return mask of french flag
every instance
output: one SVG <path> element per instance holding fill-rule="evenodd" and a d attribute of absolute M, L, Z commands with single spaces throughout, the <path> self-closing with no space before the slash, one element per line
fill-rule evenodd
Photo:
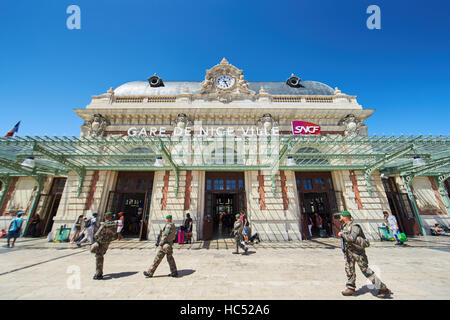
<path fill-rule="evenodd" d="M 20 121 L 4 136 L 7 137 L 11 137 L 15 134 L 13 133 L 17 133 L 19 128 L 20 122 L 22 121 Z"/>

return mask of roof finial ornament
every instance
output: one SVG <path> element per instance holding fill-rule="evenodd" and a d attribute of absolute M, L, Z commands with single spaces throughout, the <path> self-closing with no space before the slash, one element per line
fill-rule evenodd
<path fill-rule="evenodd" d="M 229 63 L 225 57 L 221 60 L 220 64 L 229 64 Z"/>
<path fill-rule="evenodd" d="M 259 92 L 259 94 L 266 94 L 267 93 L 263 86 L 261 86 Z"/>
<path fill-rule="evenodd" d="M 109 94 L 114 94 L 114 90 L 111 86 L 110 89 L 106 92 Z"/>
<path fill-rule="evenodd" d="M 340 91 L 338 88 L 339 87 L 335 87 L 334 91 L 334 95 L 342 95 L 341 89 Z"/>

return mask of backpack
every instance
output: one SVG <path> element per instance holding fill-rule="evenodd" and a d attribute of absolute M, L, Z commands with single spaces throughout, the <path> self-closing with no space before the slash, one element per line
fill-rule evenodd
<path fill-rule="evenodd" d="M 89 228 L 92 224 L 92 220 L 90 218 L 87 222 L 86 220 L 85 227 L 85 228 Z"/>
<path fill-rule="evenodd" d="M 369 241 L 365 236 L 363 231 L 360 225 L 356 224 L 360 229 L 361 233 L 361 236 L 358 236 L 353 244 L 354 247 L 359 250 L 363 250 L 371 245 Z"/>

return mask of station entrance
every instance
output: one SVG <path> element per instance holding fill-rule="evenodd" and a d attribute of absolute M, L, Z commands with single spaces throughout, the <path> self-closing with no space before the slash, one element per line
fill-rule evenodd
<path fill-rule="evenodd" d="M 122 232 L 123 237 L 137 237 L 141 240 L 147 239 L 147 233 L 153 183 L 154 172 L 119 172 L 115 191 L 110 192 L 108 199 L 106 211 L 109 211 L 116 215 L 120 212 L 124 212 L 124 226 Z"/>
<path fill-rule="evenodd" d="M 246 203 L 244 181 L 244 172 L 206 172 L 205 183 L 205 206 L 203 224 L 203 239 L 207 240 L 223 238 L 230 238 L 236 214 L 242 210 L 246 211 Z"/>
<path fill-rule="evenodd" d="M 314 237 L 325 237 L 336 236 L 340 228 L 340 221 L 334 218 L 334 214 L 345 209 L 345 204 L 343 198 L 342 193 L 334 190 L 330 172 L 295 172 L 299 202 L 300 206 L 300 220 L 302 239 L 310 239 Z"/>

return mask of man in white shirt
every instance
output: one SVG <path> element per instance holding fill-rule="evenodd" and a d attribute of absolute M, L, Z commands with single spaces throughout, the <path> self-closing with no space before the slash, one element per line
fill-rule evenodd
<path fill-rule="evenodd" d="M 81 243 L 85 242 L 85 241 L 89 240 L 90 245 L 92 245 L 94 241 L 94 229 L 95 229 L 97 213 L 94 213 L 91 219 L 85 221 L 85 231 L 86 231 L 85 235 L 77 244 L 78 247 L 81 247 Z"/>
<path fill-rule="evenodd" d="M 390 232 L 393 234 L 396 239 L 397 242 L 396 245 L 403 245 L 403 244 L 399 239 L 397 234 L 399 234 L 400 233 L 397 221 L 394 215 L 388 215 L 390 214 L 386 211 L 383 211 L 384 219 L 388 227 Z"/>

